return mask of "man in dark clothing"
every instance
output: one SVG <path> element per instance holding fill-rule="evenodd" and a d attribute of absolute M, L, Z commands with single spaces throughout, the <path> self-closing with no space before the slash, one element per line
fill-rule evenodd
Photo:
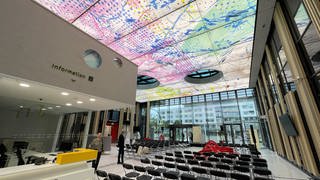
<path fill-rule="evenodd" d="M 118 139 L 118 146 L 119 150 L 118 157 L 118 164 L 121 164 L 119 163 L 123 164 L 124 160 L 123 162 L 124 150 L 124 143 L 125 139 L 123 134 L 124 134 L 123 130 Z M 121 157 L 121 163 L 120 160 L 120 155 Z"/>

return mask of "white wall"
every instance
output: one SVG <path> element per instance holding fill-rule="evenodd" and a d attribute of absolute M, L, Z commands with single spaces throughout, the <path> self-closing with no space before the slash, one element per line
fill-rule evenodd
<path fill-rule="evenodd" d="M 29 148 L 34 150 L 41 151 L 49 151 L 51 148 L 54 136 L 59 118 L 59 114 L 48 114 L 44 113 L 41 117 L 38 112 L 34 111 L 30 113 L 28 117 L 26 117 L 26 111 L 21 112 L 17 118 L 17 111 L 13 110 L 4 109 L 0 109 L 0 139 L 4 141 L 5 145 L 6 143 L 9 149 L 12 147 L 12 142 L 16 140 L 29 141 L 30 143 Z"/>

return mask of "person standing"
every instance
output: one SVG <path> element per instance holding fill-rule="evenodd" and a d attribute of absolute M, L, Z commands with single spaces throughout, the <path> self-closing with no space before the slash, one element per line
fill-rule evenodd
<path fill-rule="evenodd" d="M 103 147 L 102 146 L 102 142 L 101 133 L 98 133 L 96 138 L 91 142 L 90 147 L 90 148 L 94 149 L 98 151 L 97 158 L 97 159 L 92 162 L 92 167 L 95 168 L 96 171 L 101 157 Z"/>
<path fill-rule="evenodd" d="M 124 156 L 124 141 L 125 143 L 124 131 L 122 131 L 118 139 L 118 146 L 119 150 L 118 155 L 118 164 L 123 164 L 124 162 L 123 158 Z M 121 162 L 120 159 L 120 155 L 121 157 Z"/>

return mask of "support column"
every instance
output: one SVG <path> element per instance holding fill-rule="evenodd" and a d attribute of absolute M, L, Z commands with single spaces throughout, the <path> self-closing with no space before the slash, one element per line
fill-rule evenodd
<path fill-rule="evenodd" d="M 265 50 L 267 59 L 270 69 L 272 78 L 273 78 L 276 89 L 278 96 L 282 114 L 287 112 L 287 107 L 286 107 L 282 92 L 280 86 L 277 76 L 276 67 L 274 63 L 273 62 L 271 52 L 267 44 Z M 301 166 L 301 159 L 300 157 L 298 148 L 294 137 L 290 136 L 289 135 L 289 139 L 294 155 L 295 159 L 295 163 L 299 166 Z"/>
<path fill-rule="evenodd" d="M 101 115 L 100 111 L 96 111 L 96 115 L 94 121 L 94 125 L 93 129 L 92 134 L 97 134 L 98 132 L 98 127 L 99 125 L 100 113 Z"/>
<path fill-rule="evenodd" d="M 64 114 L 61 114 L 59 117 L 58 123 L 57 126 L 56 131 L 53 142 L 51 150 L 53 152 L 57 151 L 56 150 L 56 148 L 60 133 L 63 120 L 64 116 Z"/>
<path fill-rule="evenodd" d="M 84 130 L 84 136 L 83 134 L 84 138 L 82 144 L 82 148 L 86 148 L 88 137 L 89 130 L 91 121 L 92 113 L 92 111 L 89 111 L 88 113 L 86 122 Z"/>
<path fill-rule="evenodd" d="M 135 109 L 135 107 L 131 107 L 130 109 L 131 113 L 130 120 L 130 126 L 129 130 L 130 134 L 130 139 L 133 139 L 134 133 L 133 131 L 134 125 Z"/>
<path fill-rule="evenodd" d="M 272 121 L 270 115 L 270 114 L 267 107 L 267 103 L 265 99 L 265 96 L 263 92 L 263 88 L 260 78 L 258 78 L 258 85 L 260 90 L 260 94 L 261 96 L 262 102 L 265 112 L 268 117 L 267 122 L 269 127 L 269 131 L 270 135 L 274 150 L 275 151 L 280 154 L 281 154 L 280 148 L 278 142 L 275 137 L 275 129 L 272 124 L 271 121 Z"/>
<path fill-rule="evenodd" d="M 277 111 L 275 111 L 275 108 L 273 102 L 268 86 L 265 72 L 263 66 L 260 66 L 262 80 L 265 90 L 268 100 L 270 109 L 274 112 L 270 113 L 274 115 L 273 120 L 274 118 L 274 125 L 276 134 L 274 134 L 278 140 L 279 142 L 281 155 L 286 156 L 288 156 L 288 160 L 290 156 L 291 155 L 286 153 L 290 153 L 288 147 L 290 147 L 288 144 L 287 138 L 283 131 L 282 126 L 279 124 Z"/>
<path fill-rule="evenodd" d="M 136 103 L 136 109 L 135 107 L 136 111 L 136 121 L 135 126 L 138 127 L 139 126 L 139 122 L 140 108 L 140 104 L 138 103 Z"/>
<path fill-rule="evenodd" d="M 316 30 L 317 30 L 319 37 L 320 35 L 320 1 L 318 0 L 305 0 L 303 1 L 307 11 L 308 11 L 310 18 L 314 25 Z"/>
<path fill-rule="evenodd" d="M 150 137 L 149 134 L 150 126 L 149 128 L 150 124 L 150 101 L 148 101 L 147 104 L 147 108 L 146 123 L 146 137 L 149 138 Z"/>
<path fill-rule="evenodd" d="M 320 115 L 319 110 L 315 101 L 315 98 L 313 94 L 305 72 L 301 63 L 301 61 L 297 51 L 293 40 L 288 26 L 279 3 L 277 3 L 275 8 L 274 15 L 273 19 L 281 42 L 286 56 L 287 58 L 287 62 L 290 68 L 296 87 L 297 91 L 300 101 L 305 117 L 316 151 L 320 158 L 320 123 L 319 118 L 320 120 Z"/>
<path fill-rule="evenodd" d="M 124 109 L 120 109 L 119 122 L 118 133 L 118 137 L 119 137 L 123 129 L 124 114 Z"/>

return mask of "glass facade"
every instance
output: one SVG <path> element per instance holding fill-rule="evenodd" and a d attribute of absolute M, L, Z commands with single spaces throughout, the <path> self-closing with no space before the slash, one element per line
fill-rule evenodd
<path fill-rule="evenodd" d="M 154 139 L 158 139 L 161 132 L 166 137 L 170 136 L 169 131 L 169 127 L 185 125 L 189 125 L 189 127 L 196 126 L 201 126 L 202 136 L 202 142 L 205 142 L 209 140 L 221 141 L 225 141 L 225 137 L 221 134 L 221 130 L 224 127 L 228 128 L 229 125 L 240 125 L 237 127 L 233 126 L 234 143 L 250 143 L 250 134 L 249 136 L 250 125 L 253 125 L 258 132 L 260 134 L 259 120 L 259 115 L 255 99 L 255 94 L 253 89 L 240 89 L 242 90 L 231 91 L 209 94 L 185 97 L 156 101 L 152 101 L 150 108 L 150 138 Z M 181 133 L 176 136 L 176 140 L 181 139 Z M 259 134 L 259 140 L 261 138 Z"/>

